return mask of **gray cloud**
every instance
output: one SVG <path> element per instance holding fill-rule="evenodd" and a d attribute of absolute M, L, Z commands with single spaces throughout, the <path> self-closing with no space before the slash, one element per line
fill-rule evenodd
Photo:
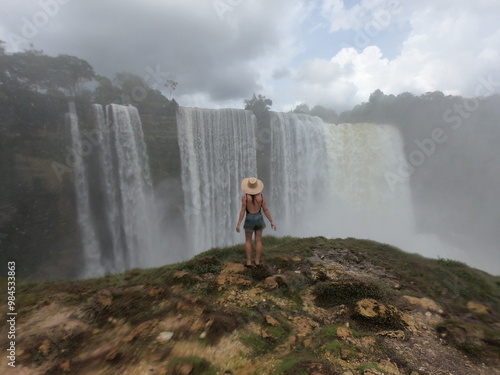
<path fill-rule="evenodd" d="M 291 76 L 291 72 L 289 68 L 287 67 L 282 66 L 275 69 L 274 68 L 273 75 L 272 75 L 274 79 L 283 79 L 288 78 Z"/>
<path fill-rule="evenodd" d="M 62 53 L 74 55 L 86 60 L 93 65 L 97 73 L 111 77 L 118 72 L 126 71 L 153 79 L 152 71 L 160 72 L 162 76 L 179 82 L 176 95 L 203 95 L 213 102 L 221 102 L 247 97 L 262 88 L 259 82 L 260 73 L 255 64 L 256 60 L 265 58 L 279 48 L 287 33 L 287 25 L 280 24 L 285 7 L 285 0 L 276 1 L 271 5 L 245 1 L 229 1 L 223 13 L 214 7 L 215 2 L 187 0 L 183 1 L 148 0 L 143 2 L 116 0 L 102 1 L 88 0 L 84 2 L 65 0 L 67 4 L 57 3 L 63 0 L 44 0 L 44 4 L 52 4 L 53 15 L 48 17 L 48 23 L 38 29 L 35 35 L 27 40 L 37 49 L 43 49 L 45 53 L 52 55 Z M 21 5 L 9 5 L 3 14 L 1 21 L 3 28 L 22 37 L 27 34 L 26 20 L 33 23 L 43 10 L 40 1 L 28 1 Z"/>

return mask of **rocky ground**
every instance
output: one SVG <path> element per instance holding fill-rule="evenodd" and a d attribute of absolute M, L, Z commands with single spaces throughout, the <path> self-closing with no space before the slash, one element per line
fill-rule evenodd
<path fill-rule="evenodd" d="M 500 374 L 500 322 L 498 310 L 500 303 L 499 279 L 450 260 L 433 261 L 407 254 L 391 247 L 373 242 L 350 239 L 345 240 L 272 238 L 265 242 L 265 265 L 248 269 L 239 260 L 243 260 L 243 246 L 211 250 L 183 263 L 150 270 L 133 270 L 126 273 L 93 280 L 20 284 L 17 291 L 16 367 L 8 366 L 9 359 L 3 354 L 0 358 L 1 374 L 132 374 L 170 375 L 209 374 L 259 375 L 272 374 L 352 375 L 357 374 L 422 375 L 485 375 Z M 1 348 L 8 348 L 8 327 L 3 319 L 0 334 Z"/>

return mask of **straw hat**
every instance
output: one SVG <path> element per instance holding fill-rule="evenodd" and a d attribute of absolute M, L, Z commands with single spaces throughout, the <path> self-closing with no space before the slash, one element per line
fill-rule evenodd
<path fill-rule="evenodd" d="M 241 184 L 241 188 L 245 193 L 253 195 L 260 193 L 263 189 L 264 185 L 262 181 L 254 177 L 249 177 L 251 178 L 244 178 Z"/>

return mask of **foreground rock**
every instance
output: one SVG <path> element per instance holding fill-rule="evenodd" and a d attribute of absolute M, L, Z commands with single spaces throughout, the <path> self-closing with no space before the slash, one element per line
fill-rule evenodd
<path fill-rule="evenodd" d="M 499 347 L 500 328 L 496 297 L 479 301 L 462 299 L 438 300 L 425 295 L 411 280 L 396 278 L 393 269 L 381 267 L 361 259 L 362 254 L 321 239 L 311 239 L 305 250 L 293 250 L 285 257 L 267 252 L 266 266 L 248 268 L 234 261 L 223 261 L 211 255 L 183 264 L 150 271 L 132 271 L 122 276 L 95 281 L 39 285 L 18 290 L 25 299 L 20 301 L 16 341 L 16 367 L 9 367 L 6 355 L 0 358 L 1 374 L 150 374 L 154 375 L 225 374 L 309 374 L 472 375 L 500 374 Z M 7 327 L 4 323 L 0 331 L 1 347 L 6 347 Z M 290 248 L 301 248 L 291 243 Z"/>

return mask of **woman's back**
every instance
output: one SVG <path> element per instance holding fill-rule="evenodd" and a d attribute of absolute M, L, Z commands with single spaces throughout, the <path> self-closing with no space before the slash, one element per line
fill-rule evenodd
<path fill-rule="evenodd" d="M 256 213 L 260 211 L 262 206 L 263 198 L 262 194 L 258 194 L 254 195 L 246 194 L 246 209 L 247 213 Z"/>

